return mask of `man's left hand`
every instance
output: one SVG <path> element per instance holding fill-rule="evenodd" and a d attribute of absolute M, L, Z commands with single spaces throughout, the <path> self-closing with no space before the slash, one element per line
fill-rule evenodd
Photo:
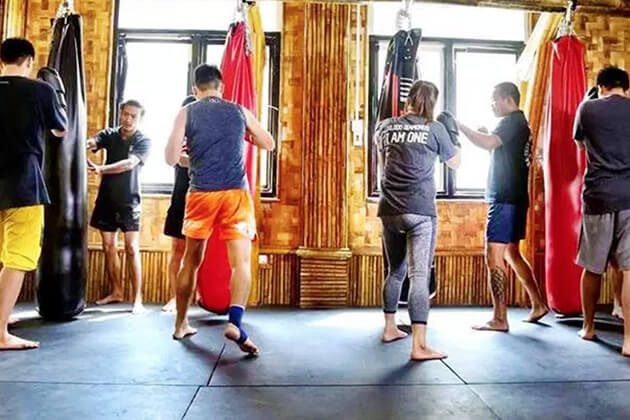
<path fill-rule="evenodd" d="M 93 173 L 97 175 L 101 175 L 103 172 L 103 167 L 102 165 L 98 165 L 94 163 L 90 160 L 89 159 L 87 160 L 88 166 L 88 170 Z"/>

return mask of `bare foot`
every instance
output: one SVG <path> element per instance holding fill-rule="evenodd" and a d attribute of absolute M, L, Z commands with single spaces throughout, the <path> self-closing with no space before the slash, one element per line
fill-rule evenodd
<path fill-rule="evenodd" d="M 15 323 L 19 322 L 19 318 L 18 318 L 14 316 L 9 316 L 8 320 L 7 321 L 7 325 L 11 326 L 12 325 L 17 324 Z"/>
<path fill-rule="evenodd" d="M 623 314 L 622 308 L 619 306 L 614 306 L 613 310 L 611 315 L 616 318 L 623 320 L 624 319 Z"/>
<path fill-rule="evenodd" d="M 484 324 L 472 326 L 472 329 L 479 331 L 487 331 L 508 332 L 509 330 L 509 326 L 507 321 L 501 321 L 493 319 L 489 321 Z"/>
<path fill-rule="evenodd" d="M 410 359 L 414 361 L 420 361 L 437 360 L 444 359 L 448 357 L 445 353 L 439 352 L 428 347 L 423 347 L 425 348 L 420 347 L 420 348 L 412 350 L 411 354 Z"/>
<path fill-rule="evenodd" d="M 578 336 L 584 340 L 590 341 L 594 341 L 597 337 L 594 331 L 594 330 L 582 328 L 578 333 Z"/>
<path fill-rule="evenodd" d="M 123 296 L 117 293 L 113 293 L 95 302 L 98 305 L 104 305 L 123 302 Z"/>
<path fill-rule="evenodd" d="M 176 302 L 175 298 L 172 298 L 163 306 L 161 310 L 164 312 L 167 312 L 172 313 L 176 311 Z"/>
<path fill-rule="evenodd" d="M 135 315 L 139 315 L 143 314 L 147 312 L 146 308 L 143 306 L 142 302 L 135 302 L 132 309 L 132 314 Z"/>
<path fill-rule="evenodd" d="M 259 349 L 249 337 L 244 343 L 240 344 L 237 342 L 240 337 L 240 331 L 234 324 L 228 323 L 225 328 L 224 335 L 227 339 L 235 342 L 243 352 L 253 355 L 257 356 L 259 353 Z"/>
<path fill-rule="evenodd" d="M 186 321 L 182 326 L 178 327 L 176 327 L 175 331 L 173 334 L 173 339 L 178 340 L 180 340 L 189 336 L 191 336 L 197 333 L 197 329 L 190 327 L 190 326 Z"/>
<path fill-rule="evenodd" d="M 622 355 L 625 357 L 630 357 L 630 343 L 628 344 L 624 344 L 622 350 Z"/>
<path fill-rule="evenodd" d="M 408 335 L 407 333 L 397 328 L 393 330 L 385 330 L 382 337 L 382 341 L 385 343 L 389 343 L 403 339 L 407 337 Z"/>
<path fill-rule="evenodd" d="M 538 307 L 533 307 L 529 315 L 523 322 L 536 323 L 541 320 L 544 316 L 548 314 L 549 310 L 546 306 L 542 306 Z"/>
<path fill-rule="evenodd" d="M 23 339 L 10 334 L 6 334 L 4 338 L 0 339 L 0 350 L 4 351 L 13 350 L 23 350 L 34 349 L 39 347 L 39 342 L 36 342 Z"/>

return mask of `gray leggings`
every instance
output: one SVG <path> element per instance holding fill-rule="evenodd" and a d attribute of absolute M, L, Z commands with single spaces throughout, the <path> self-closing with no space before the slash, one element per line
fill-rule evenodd
<path fill-rule="evenodd" d="M 407 274 L 410 282 L 409 291 L 408 308 L 411 322 L 417 324 L 426 324 L 430 305 L 429 298 L 429 273 L 434 254 L 437 229 L 437 218 L 412 214 L 402 214 L 404 215 L 382 217 L 383 229 L 384 260 L 386 277 L 383 292 L 383 308 L 385 313 L 396 313 L 400 296 L 403 281 Z"/>

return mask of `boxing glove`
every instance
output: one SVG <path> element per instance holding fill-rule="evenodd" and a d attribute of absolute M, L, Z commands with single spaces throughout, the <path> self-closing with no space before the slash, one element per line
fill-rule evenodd
<path fill-rule="evenodd" d="M 444 125 L 449 135 L 451 142 L 456 146 L 461 148 L 461 144 L 458 137 L 459 133 L 458 126 L 455 117 L 448 111 L 444 111 L 439 114 L 436 120 Z"/>
<path fill-rule="evenodd" d="M 583 102 L 585 102 L 589 100 L 598 99 L 599 89 L 599 88 L 595 86 L 596 87 L 592 87 L 587 91 L 583 100 Z"/>
<path fill-rule="evenodd" d="M 53 88 L 55 90 L 58 102 L 61 108 L 66 109 L 67 105 L 65 95 L 66 94 L 64 85 L 62 80 L 58 72 L 54 68 L 48 67 L 42 67 L 37 74 L 37 78 L 50 84 Z"/>

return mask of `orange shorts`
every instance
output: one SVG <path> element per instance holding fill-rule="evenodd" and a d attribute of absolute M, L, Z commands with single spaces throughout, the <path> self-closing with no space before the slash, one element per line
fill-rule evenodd
<path fill-rule="evenodd" d="M 219 237 L 223 241 L 242 239 L 254 240 L 256 236 L 256 229 L 254 208 L 250 192 L 243 190 L 228 190 L 224 191 L 204 192 L 188 192 L 186 199 L 186 208 L 182 233 L 187 237 L 194 239 L 209 239 L 215 229 L 218 229 Z"/>

